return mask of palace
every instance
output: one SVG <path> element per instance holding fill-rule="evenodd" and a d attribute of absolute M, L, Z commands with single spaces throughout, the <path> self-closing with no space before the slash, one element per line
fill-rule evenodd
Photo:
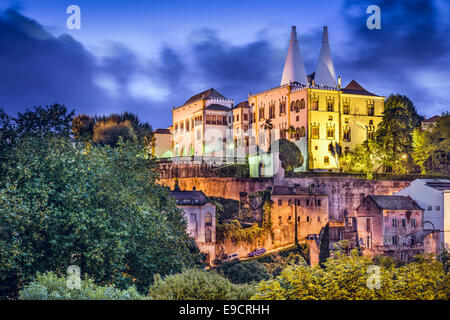
<path fill-rule="evenodd" d="M 338 170 L 342 165 L 340 157 L 372 136 L 382 119 L 385 97 L 369 92 L 353 79 L 346 87 L 341 87 L 341 78 L 336 76 L 331 54 L 327 26 L 323 27 L 322 44 L 315 72 L 307 75 L 299 48 L 296 27 L 292 26 L 287 56 L 280 85 L 262 92 L 249 94 L 248 100 L 237 104 L 212 88 L 196 95 L 187 100 L 185 104 L 172 108 L 173 125 L 166 130 L 159 130 L 155 137 L 158 150 L 155 157 L 188 157 L 192 156 L 227 157 L 242 157 L 260 150 L 267 151 L 273 142 L 281 138 L 287 139 L 297 145 L 304 158 L 303 165 L 294 170 L 298 171 L 317 170 Z"/>

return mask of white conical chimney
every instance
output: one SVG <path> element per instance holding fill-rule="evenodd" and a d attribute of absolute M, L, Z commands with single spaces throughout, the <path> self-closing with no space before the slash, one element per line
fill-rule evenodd
<path fill-rule="evenodd" d="M 328 33 L 327 26 L 324 26 L 323 29 L 322 43 L 318 62 L 314 77 L 315 85 L 321 85 L 331 87 L 336 87 L 336 78 L 334 66 L 332 61 L 331 54 L 328 37 Z"/>
<path fill-rule="evenodd" d="M 296 81 L 302 84 L 307 84 L 307 80 L 306 75 L 304 64 L 300 52 L 297 37 L 296 27 L 292 25 L 291 37 L 289 43 L 289 47 L 282 76 L 281 85 L 289 84 L 291 82 Z"/>

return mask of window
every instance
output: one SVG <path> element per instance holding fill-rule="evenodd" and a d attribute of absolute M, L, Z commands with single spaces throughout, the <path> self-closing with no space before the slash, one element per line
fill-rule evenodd
<path fill-rule="evenodd" d="M 349 114 L 350 112 L 350 107 L 349 103 L 344 103 L 343 108 L 343 113 L 345 114 Z"/>
<path fill-rule="evenodd" d="M 280 115 L 285 114 L 286 112 L 286 103 L 287 102 L 283 101 L 281 102 L 280 103 Z"/>
<path fill-rule="evenodd" d="M 318 98 L 312 98 L 311 101 L 311 110 L 318 110 L 319 108 L 319 102 Z"/>
<path fill-rule="evenodd" d="M 406 220 L 404 219 L 402 219 L 402 227 L 404 227 L 405 229 L 406 225 Z"/>
<path fill-rule="evenodd" d="M 278 206 L 282 206 L 282 200 L 278 200 Z"/>
<path fill-rule="evenodd" d="M 196 214 L 190 214 L 190 222 L 196 222 Z"/>
<path fill-rule="evenodd" d="M 300 130 L 300 136 L 302 137 L 306 136 L 306 131 L 304 126 L 302 126 Z"/>
<path fill-rule="evenodd" d="M 411 225 L 412 227 L 416 227 L 416 221 L 413 217 L 411 220 Z"/>
<path fill-rule="evenodd" d="M 367 108 L 367 112 L 368 116 L 374 116 L 374 105 L 368 105 Z"/>
<path fill-rule="evenodd" d="M 430 204 L 428 207 L 428 211 L 432 211 L 432 206 Z"/>
<path fill-rule="evenodd" d="M 211 226 L 212 224 L 212 214 L 210 213 L 206 213 L 205 218 L 205 226 Z"/>
<path fill-rule="evenodd" d="M 370 231 L 369 232 L 371 231 L 370 218 L 367 218 L 366 221 L 366 231 Z"/>
<path fill-rule="evenodd" d="M 299 112 L 300 108 L 300 100 L 296 100 L 295 105 L 295 112 Z"/>
<path fill-rule="evenodd" d="M 290 214 L 288 217 L 288 221 L 291 221 L 292 220 L 292 216 Z"/>
<path fill-rule="evenodd" d="M 243 116 L 244 120 L 244 121 L 248 121 L 248 114 L 246 113 L 243 114 L 244 118 Z"/>
<path fill-rule="evenodd" d="M 353 222 L 353 219 L 352 218 L 348 218 L 347 221 L 348 226 L 352 226 Z"/>
<path fill-rule="evenodd" d="M 334 101 L 330 100 L 328 100 L 327 103 L 327 111 L 332 112 L 334 111 Z"/>
<path fill-rule="evenodd" d="M 328 118 L 329 121 L 333 121 L 333 116 L 330 115 Z"/>
<path fill-rule="evenodd" d="M 398 219 L 394 218 L 392 220 L 392 227 L 396 228 L 397 226 L 397 220 Z"/>
<path fill-rule="evenodd" d="M 324 164 L 329 164 L 329 158 L 330 157 L 326 156 L 324 158 Z"/>
<path fill-rule="evenodd" d="M 440 206 L 436 206 L 436 211 L 440 211 Z"/>
<path fill-rule="evenodd" d="M 302 99 L 300 101 L 300 109 L 305 109 L 305 101 L 306 100 Z"/>
<path fill-rule="evenodd" d="M 311 128 L 311 137 L 314 139 L 319 139 L 319 125 L 312 125 Z"/>
<path fill-rule="evenodd" d="M 306 206 L 310 206 L 309 205 L 310 202 L 308 198 L 306 201 Z"/>
<path fill-rule="evenodd" d="M 334 139 L 334 136 L 335 132 L 334 128 L 327 128 L 327 139 Z"/>
<path fill-rule="evenodd" d="M 317 206 L 321 207 L 319 206 L 321 206 L 321 201 L 319 198 L 317 201 Z"/>
<path fill-rule="evenodd" d="M 373 126 L 371 125 L 373 125 L 373 120 L 369 120 L 369 125 Z"/>
<path fill-rule="evenodd" d="M 309 216 L 307 216 L 306 221 L 306 222 L 310 222 L 310 220 Z"/>
<path fill-rule="evenodd" d="M 321 220 L 320 216 L 318 216 L 318 222 L 322 221 Z"/>
<path fill-rule="evenodd" d="M 190 121 L 188 120 L 186 120 L 186 131 L 190 131 Z"/>
<path fill-rule="evenodd" d="M 413 236 L 411 236 L 411 245 L 415 245 L 416 243 L 416 238 L 413 234 Z"/>
<path fill-rule="evenodd" d="M 295 101 L 293 101 L 292 103 L 291 101 L 290 110 L 290 111 L 294 111 L 295 107 Z"/>
<path fill-rule="evenodd" d="M 392 243 L 393 245 L 397 245 L 397 238 L 394 234 L 394 236 L 392 236 Z"/>
<path fill-rule="evenodd" d="M 212 242 L 212 231 L 210 229 L 206 229 L 208 230 L 205 230 L 205 242 Z"/>
<path fill-rule="evenodd" d="M 282 223 L 282 217 L 280 216 L 278 217 L 279 223 L 280 226 Z"/>
<path fill-rule="evenodd" d="M 352 141 L 351 140 L 351 132 L 349 127 L 345 127 L 343 131 L 343 141 L 348 142 Z"/>
<path fill-rule="evenodd" d="M 296 116 L 296 121 L 299 121 L 299 116 Z"/>

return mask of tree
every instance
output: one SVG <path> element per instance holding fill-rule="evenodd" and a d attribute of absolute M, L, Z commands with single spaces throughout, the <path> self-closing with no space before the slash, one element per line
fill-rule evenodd
<path fill-rule="evenodd" d="M 95 144 L 108 145 L 114 147 L 116 146 L 121 138 L 124 141 L 137 142 L 137 137 L 129 121 L 126 121 L 117 123 L 112 120 L 108 120 L 107 122 L 100 121 L 95 124 L 94 128 L 93 143 Z"/>
<path fill-rule="evenodd" d="M 0 295 L 12 295 L 25 283 L 31 280 L 36 272 L 53 271 L 63 275 L 68 266 L 74 264 L 98 284 L 113 284 L 122 289 L 134 283 L 140 291 L 147 289 L 154 274 L 159 273 L 164 275 L 178 272 L 199 262 L 200 257 L 196 245 L 186 232 L 186 222 L 181 212 L 165 189 L 155 184 L 156 174 L 153 162 L 139 145 L 119 141 L 117 147 L 95 146 L 88 148 L 82 143 L 74 144 L 72 140 L 64 137 L 50 136 L 25 138 L 10 152 L 16 156 L 14 161 L 8 162 L 6 181 L 0 192 L 0 283 L 5 286 Z"/>
<path fill-rule="evenodd" d="M 217 268 L 217 271 L 232 282 L 238 284 L 248 283 L 255 282 L 259 282 L 263 280 L 267 280 L 271 277 L 269 272 L 266 267 L 262 264 L 254 260 L 246 261 L 233 260 L 233 261 L 227 262 Z"/>
<path fill-rule="evenodd" d="M 42 136 L 52 134 L 67 136 L 67 138 L 70 134 L 70 130 L 71 122 L 75 113 L 74 111 L 68 112 L 67 108 L 63 105 L 57 104 L 43 106 L 37 106 L 30 110 L 28 109 L 23 113 L 18 112 L 18 116 L 14 120 L 16 124 L 16 130 L 18 137 L 33 136 Z"/>
<path fill-rule="evenodd" d="M 303 165 L 304 159 L 302 154 L 300 150 L 295 144 L 296 143 L 291 142 L 286 139 L 281 139 L 276 141 L 271 145 L 269 149 L 269 153 L 275 151 L 279 151 L 279 160 L 280 158 L 282 168 L 288 171 L 293 171 L 294 168 L 299 167 Z"/>
<path fill-rule="evenodd" d="M 89 116 L 85 114 L 81 114 L 74 117 L 72 121 L 71 128 L 73 136 L 76 140 L 85 142 L 89 142 L 93 140 L 94 132 L 95 118 Z"/>
<path fill-rule="evenodd" d="M 420 123 L 421 118 L 412 103 L 406 96 L 398 95 L 390 95 L 385 102 L 385 109 L 383 113 L 383 120 L 379 125 L 375 134 L 375 138 L 381 149 L 385 154 L 383 161 L 387 169 L 391 168 L 395 171 L 405 169 L 406 161 L 412 150 L 412 132 Z"/>
<path fill-rule="evenodd" d="M 149 295 L 152 299 L 165 300 L 240 300 L 249 299 L 255 291 L 252 285 L 240 285 L 231 283 L 229 280 L 212 271 L 207 271 L 196 269 L 190 269 L 178 274 L 173 275 L 163 278 L 158 275 L 155 276 L 154 281 L 149 290 Z"/>
<path fill-rule="evenodd" d="M 450 161 L 450 115 L 448 112 L 442 114 L 435 127 L 433 127 L 431 131 L 423 130 L 420 127 L 413 131 L 413 151 L 412 155 L 414 160 L 423 174 L 429 173 L 434 174 L 441 174 L 446 175 L 450 174 L 450 169 L 449 165 Z"/>
<path fill-rule="evenodd" d="M 97 286 L 91 278 L 81 279 L 80 288 L 69 289 L 67 285 L 68 277 L 59 276 L 52 272 L 47 272 L 43 274 L 38 273 L 33 281 L 26 285 L 24 287 L 20 292 L 19 297 L 20 300 L 145 300 L 149 298 L 138 293 L 133 285 L 125 290 L 121 290 L 112 286 Z"/>
<path fill-rule="evenodd" d="M 449 277 L 444 272 L 442 263 L 425 256 L 420 256 L 413 262 L 399 268 L 395 268 L 392 263 L 382 259 L 382 263 L 377 265 L 368 256 L 360 256 L 355 248 L 350 254 L 346 254 L 342 251 L 337 251 L 333 258 L 329 258 L 324 264 L 325 268 L 296 265 L 288 267 L 275 279 L 261 282 L 257 285 L 256 293 L 251 299 L 262 300 L 377 300 L 422 299 L 426 300 L 449 299 Z"/>

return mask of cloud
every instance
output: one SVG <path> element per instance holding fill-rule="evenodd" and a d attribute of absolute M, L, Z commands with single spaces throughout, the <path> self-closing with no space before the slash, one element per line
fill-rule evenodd
<path fill-rule="evenodd" d="M 279 85 L 289 37 L 287 29 L 285 46 L 281 48 L 273 45 L 274 41 L 267 39 L 267 32 L 260 32 L 254 41 L 238 45 L 233 44 L 219 36 L 215 30 L 201 28 L 188 36 L 185 43 L 162 44 L 158 57 L 145 61 L 122 43 L 109 43 L 107 55 L 100 58 L 86 49 L 80 42 L 68 35 L 55 36 L 48 32 L 39 22 L 24 16 L 15 8 L 0 12 L 0 42 L 4 44 L 0 53 L 0 107 L 11 113 L 32 106 L 57 102 L 65 104 L 79 113 L 98 114 L 127 111 L 134 112 L 155 127 L 165 127 L 171 123 L 171 107 L 181 105 L 191 96 L 212 87 L 237 103 L 246 99 L 249 92 L 255 93 Z M 373 31 L 366 28 L 366 7 L 374 2 L 346 0 L 342 9 L 342 28 L 349 31 L 345 34 L 344 46 L 335 47 L 331 37 L 331 48 L 337 73 L 342 76 L 345 85 L 353 78 L 372 92 L 382 95 L 398 92 L 409 96 L 418 107 L 420 112 L 428 116 L 448 109 L 450 86 L 449 82 L 450 42 L 447 35 L 450 31 L 450 23 L 446 18 L 440 1 L 374 1 L 381 7 L 382 19 L 382 29 Z M 319 27 L 308 33 L 300 33 L 302 55 L 309 74 L 313 71 L 318 58 L 321 32 Z"/>
<path fill-rule="evenodd" d="M 450 22 L 447 15 L 443 14 L 442 1 L 422 0 L 398 1 L 374 1 L 370 0 L 362 1 L 346 0 L 342 9 L 345 24 L 349 30 L 347 43 L 342 49 L 344 54 L 335 59 L 335 65 L 343 78 L 355 78 L 360 81 L 370 89 L 375 88 L 379 94 L 402 93 L 410 97 L 420 112 L 429 116 L 447 110 L 450 103 L 448 95 L 450 85 L 448 81 L 442 82 L 449 74 L 448 62 L 450 57 L 450 41 L 448 35 L 450 31 Z M 369 30 L 366 26 L 366 20 L 369 15 L 365 13 L 367 6 L 377 4 L 381 10 L 381 30 Z"/>

